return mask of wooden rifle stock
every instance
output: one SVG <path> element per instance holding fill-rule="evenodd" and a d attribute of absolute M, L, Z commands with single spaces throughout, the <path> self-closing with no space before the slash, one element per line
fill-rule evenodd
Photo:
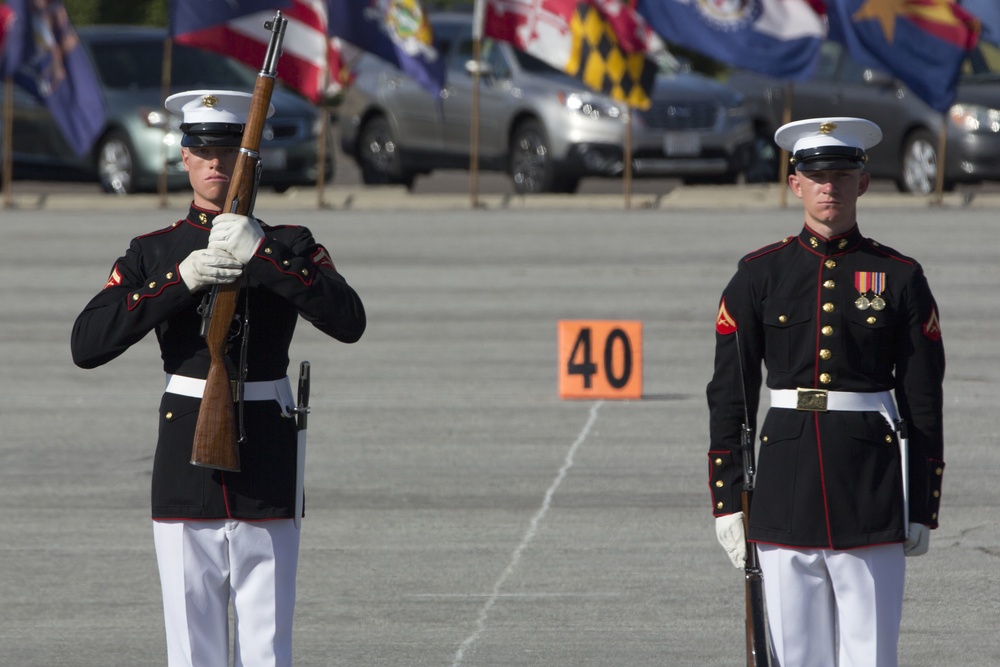
<path fill-rule="evenodd" d="M 239 446 L 237 435 L 234 403 L 237 398 L 232 381 L 242 382 L 242 377 L 230 378 L 226 363 L 226 348 L 240 287 L 239 282 L 214 287 L 205 317 L 209 320 L 204 336 L 210 355 L 210 363 L 192 445 L 191 464 L 231 471 L 240 471 Z M 257 77 L 250 108 L 225 205 L 224 211 L 245 215 L 252 215 L 259 174 L 260 160 L 259 153 L 261 140 L 272 97 L 276 67 L 287 22 L 279 12 L 265 26 L 271 33 L 264 64 Z"/>

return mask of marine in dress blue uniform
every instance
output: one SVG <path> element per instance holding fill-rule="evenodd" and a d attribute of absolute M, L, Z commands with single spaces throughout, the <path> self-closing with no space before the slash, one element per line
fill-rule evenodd
<path fill-rule="evenodd" d="M 329 252 L 304 226 L 267 224 L 250 217 L 221 213 L 252 96 L 232 91 L 192 91 L 168 97 L 167 108 L 183 116 L 182 151 L 195 197 L 184 219 L 133 239 L 127 251 L 115 261 L 105 286 L 86 306 L 73 326 L 72 353 L 75 364 L 89 369 L 113 360 L 151 331 L 156 332 L 167 382 L 159 409 L 159 433 L 153 466 L 151 506 L 167 629 L 169 665 L 229 665 L 228 607 L 233 602 L 236 665 L 290 665 L 299 532 L 293 527 L 297 435 L 290 409 L 295 403 L 287 374 L 290 344 L 299 318 L 335 339 L 347 343 L 358 341 L 367 323 L 361 299 L 335 267 Z M 232 369 L 246 368 L 245 402 L 239 411 L 246 440 L 240 444 L 241 471 L 231 472 L 190 465 L 192 441 L 210 356 L 201 332 L 202 317 L 198 310 L 212 285 L 236 281 L 242 284 L 226 356 Z"/>
<path fill-rule="evenodd" d="M 749 519 L 749 539 L 760 550 L 774 658 L 781 667 L 895 667 L 906 556 L 926 553 L 930 530 L 938 526 L 943 468 L 942 389 L 945 361 L 938 308 L 918 261 L 863 235 L 856 222 L 856 202 L 871 180 L 863 168 L 867 150 L 881 139 L 881 130 L 868 120 L 849 118 L 823 118 L 794 122 L 777 130 L 776 143 L 790 151 L 795 169 L 788 184 L 804 202 L 805 226 L 796 234 L 743 256 L 721 299 L 716 324 L 715 370 L 707 389 L 710 418 L 709 482 L 718 538 L 736 566 L 742 568 L 745 552 L 740 495 L 744 481 L 739 431 L 744 419 L 744 393 L 751 421 L 757 413 L 762 381 L 769 391 L 770 406 L 760 428 L 756 483 Z"/>

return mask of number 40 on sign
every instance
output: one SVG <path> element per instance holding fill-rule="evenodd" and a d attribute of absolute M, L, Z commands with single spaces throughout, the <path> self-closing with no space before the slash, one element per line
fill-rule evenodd
<path fill-rule="evenodd" d="M 560 320 L 558 326 L 559 394 L 561 398 L 586 398 L 637 399 L 642 397 L 642 325 L 640 321 Z"/>

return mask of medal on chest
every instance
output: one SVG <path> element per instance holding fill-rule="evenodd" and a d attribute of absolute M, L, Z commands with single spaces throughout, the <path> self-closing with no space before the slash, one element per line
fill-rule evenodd
<path fill-rule="evenodd" d="M 886 303 L 881 295 L 885 290 L 886 276 L 884 272 L 860 272 L 855 272 L 855 287 L 861 296 L 855 301 L 855 306 L 860 310 L 866 310 L 870 308 L 877 311 L 881 311 L 886 307 Z M 870 292 L 873 296 L 871 298 L 867 297 Z"/>

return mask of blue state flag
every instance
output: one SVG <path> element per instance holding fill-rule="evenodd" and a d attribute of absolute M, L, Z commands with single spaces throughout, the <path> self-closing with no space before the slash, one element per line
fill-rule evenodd
<path fill-rule="evenodd" d="M 431 26 L 427 16 L 418 0 L 405 3 L 382 0 L 329 0 L 328 30 L 330 35 L 344 40 L 393 64 L 413 78 L 431 94 L 436 97 L 444 86 L 445 68 L 440 55 L 435 48 Z"/>
<path fill-rule="evenodd" d="M 169 26 L 171 37 L 222 25 L 233 20 L 253 13 L 286 9 L 292 4 L 291 0 L 171 0 L 169 8 Z"/>
<path fill-rule="evenodd" d="M 104 130 L 106 119 L 106 109 L 98 79 L 60 0 L 7 0 L 15 18 L 9 22 L 3 51 L 2 74 L 9 76 L 46 106 L 71 149 L 79 156 L 85 155 Z"/>
<path fill-rule="evenodd" d="M 638 0 L 636 8 L 653 30 L 669 43 L 691 49 L 723 63 L 782 79 L 809 79 L 814 72 L 820 45 L 825 33 L 825 27 L 821 17 L 806 0 Z"/>
<path fill-rule="evenodd" d="M 960 4 L 978 19 L 981 24 L 981 40 L 1000 46 L 1000 0 L 961 0 Z"/>
<path fill-rule="evenodd" d="M 921 0 L 904 4 L 888 4 L 872 0 L 838 0 L 827 4 L 830 38 L 844 44 L 854 60 L 865 66 L 891 74 L 901 80 L 920 98 L 937 111 L 946 112 L 956 97 L 958 79 L 963 62 L 978 40 L 978 22 L 968 12 L 949 0 Z"/>

